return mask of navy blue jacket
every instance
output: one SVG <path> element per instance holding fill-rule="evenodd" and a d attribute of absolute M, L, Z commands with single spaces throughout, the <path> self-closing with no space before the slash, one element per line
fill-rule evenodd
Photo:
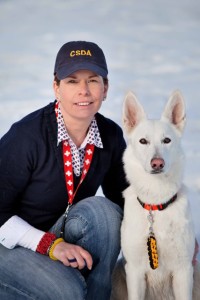
<path fill-rule="evenodd" d="M 62 153 L 62 145 L 57 146 L 57 123 L 54 110 L 54 102 L 32 113 L 13 125 L 9 131 L 4 135 L 0 141 L 0 226 L 13 215 L 17 215 L 35 227 L 42 230 L 48 230 L 64 212 L 68 201 L 68 197 L 65 184 Z M 123 201 L 122 192 L 127 186 L 123 169 L 122 155 L 126 146 L 121 129 L 117 124 L 98 113 L 97 112 L 96 118 L 103 144 L 103 149 L 95 148 L 92 162 L 88 173 L 83 182 L 79 188 L 74 200 L 75 203 L 87 197 L 95 195 L 101 185 L 104 194 L 107 198 L 123 207 Z"/>

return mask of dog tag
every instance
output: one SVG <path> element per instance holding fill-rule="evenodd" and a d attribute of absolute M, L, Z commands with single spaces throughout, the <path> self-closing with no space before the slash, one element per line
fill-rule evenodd
<path fill-rule="evenodd" d="M 158 265 L 158 260 L 157 245 L 155 237 L 152 235 L 151 234 L 148 238 L 147 244 L 148 250 L 149 260 L 151 268 L 154 269 L 158 268 L 159 264 Z"/>

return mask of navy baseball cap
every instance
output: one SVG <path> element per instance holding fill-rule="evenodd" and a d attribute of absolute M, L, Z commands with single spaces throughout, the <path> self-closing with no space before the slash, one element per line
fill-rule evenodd
<path fill-rule="evenodd" d="M 108 72 L 106 60 L 103 52 L 101 48 L 96 44 L 92 42 L 82 41 L 73 41 L 64 44 L 60 49 L 57 55 L 55 65 L 54 72 L 54 76 L 55 74 L 60 81 L 65 78 L 74 72 L 85 69 L 92 71 L 97 74 L 103 77 L 103 78 L 107 78 Z"/>

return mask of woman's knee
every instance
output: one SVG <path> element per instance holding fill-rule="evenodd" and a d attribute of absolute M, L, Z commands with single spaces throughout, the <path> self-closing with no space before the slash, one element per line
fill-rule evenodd
<path fill-rule="evenodd" d="M 122 211 L 120 207 L 106 198 L 99 196 L 87 198 L 78 203 L 72 207 L 70 212 L 67 218 L 66 227 L 68 231 L 72 230 L 78 234 L 77 238 L 82 238 L 85 233 L 87 229 L 95 227 L 95 229 L 103 227 L 104 224 L 106 227 L 113 228 L 113 230 L 118 230 L 121 224 L 122 216 Z"/>
<path fill-rule="evenodd" d="M 120 207 L 109 200 L 103 197 L 91 197 L 83 200 L 76 204 L 71 210 L 68 216 L 65 228 L 66 236 L 65 235 L 66 240 L 72 243 L 80 243 L 81 246 L 90 247 L 90 245 L 102 247 L 102 245 L 109 247 L 114 248 L 119 245 L 120 235 L 120 229 L 122 217 L 122 211 Z"/>
<path fill-rule="evenodd" d="M 80 222 L 91 222 L 91 221 L 99 223 L 99 221 L 106 220 L 111 222 L 115 222 L 120 224 L 122 219 L 122 209 L 116 204 L 112 202 L 108 199 L 104 197 L 100 196 L 93 196 L 95 197 L 90 197 L 83 200 L 79 202 L 73 206 L 69 215 L 69 220 L 71 216 L 73 218 L 79 218 L 83 220 Z"/>

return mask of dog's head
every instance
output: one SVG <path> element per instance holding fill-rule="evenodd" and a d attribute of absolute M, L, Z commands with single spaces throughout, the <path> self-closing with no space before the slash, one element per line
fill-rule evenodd
<path fill-rule="evenodd" d="M 147 174 L 166 174 L 172 170 L 177 164 L 182 156 L 180 141 L 185 124 L 186 119 L 185 116 L 185 107 L 182 95 L 179 91 L 175 91 L 171 96 L 168 101 L 161 116 L 160 120 L 149 120 L 146 115 L 142 106 L 139 102 L 134 94 L 130 92 L 127 95 L 124 101 L 123 110 L 123 126 L 127 136 L 128 144 L 125 157 L 125 169 L 128 164 L 134 162 L 135 167 L 142 168 Z"/>

